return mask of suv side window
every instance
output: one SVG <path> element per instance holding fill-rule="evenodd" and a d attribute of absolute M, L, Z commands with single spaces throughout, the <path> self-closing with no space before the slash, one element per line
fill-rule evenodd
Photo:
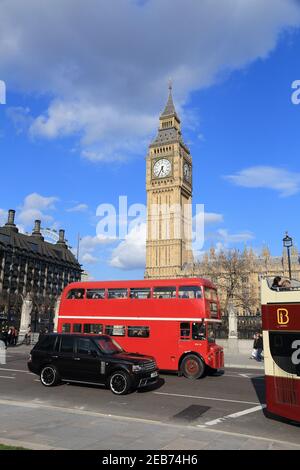
<path fill-rule="evenodd" d="M 77 338 L 77 353 L 81 355 L 87 355 L 91 353 L 91 351 L 97 351 L 96 347 L 95 346 L 91 340 L 87 338 Z"/>
<path fill-rule="evenodd" d="M 62 336 L 61 339 L 61 343 L 60 352 L 63 353 L 72 353 L 73 351 L 74 340 L 75 338 L 71 336 Z"/>
<path fill-rule="evenodd" d="M 53 335 L 49 335 L 49 336 L 42 337 L 42 338 L 39 342 L 38 346 L 38 350 L 42 351 L 49 352 L 53 351 L 57 336 Z"/>

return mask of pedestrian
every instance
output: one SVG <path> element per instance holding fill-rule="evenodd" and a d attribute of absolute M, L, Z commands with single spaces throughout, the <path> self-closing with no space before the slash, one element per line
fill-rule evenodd
<path fill-rule="evenodd" d="M 29 324 L 27 331 L 26 336 L 25 334 L 26 345 L 30 345 L 31 341 L 31 327 Z"/>
<path fill-rule="evenodd" d="M 3 341 L 5 345 L 5 349 L 7 349 L 8 341 L 8 330 L 9 329 L 5 328 L 4 329 L 2 332 L 2 341 Z"/>
<path fill-rule="evenodd" d="M 8 330 L 7 337 L 7 341 L 8 345 L 11 345 L 12 344 L 13 336 L 13 327 L 9 327 Z"/>
<path fill-rule="evenodd" d="M 263 361 L 262 360 L 263 342 L 263 337 L 261 333 L 259 333 L 258 336 L 256 346 L 257 344 L 257 351 L 256 360 L 259 362 Z"/>
<path fill-rule="evenodd" d="M 251 359 L 256 359 L 257 357 L 257 345 L 258 333 L 255 333 L 253 337 L 253 347 L 252 352 L 250 358 Z"/>
<path fill-rule="evenodd" d="M 273 281 L 272 287 L 270 287 L 274 290 L 278 290 L 281 287 L 282 279 L 280 276 L 276 276 Z"/>
<path fill-rule="evenodd" d="M 17 328 L 15 328 L 14 331 L 14 343 L 13 341 L 14 346 L 17 346 L 18 339 L 18 335 L 19 333 Z"/>

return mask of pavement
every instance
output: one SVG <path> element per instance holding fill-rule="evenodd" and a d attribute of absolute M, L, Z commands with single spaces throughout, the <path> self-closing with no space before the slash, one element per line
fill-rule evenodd
<path fill-rule="evenodd" d="M 65 384 L 50 388 L 42 387 L 38 377 L 27 371 L 26 360 L 31 347 L 21 346 L 7 350 L 7 363 L 0 366 L 0 443 L 16 445 L 33 449 L 96 449 L 127 450 L 232 449 L 263 449 L 267 450 L 292 449 L 300 450 L 300 426 L 268 419 L 265 413 L 265 396 L 263 370 L 232 367 L 193 382 L 177 375 L 163 373 L 157 386 L 120 397 L 101 387 Z"/>

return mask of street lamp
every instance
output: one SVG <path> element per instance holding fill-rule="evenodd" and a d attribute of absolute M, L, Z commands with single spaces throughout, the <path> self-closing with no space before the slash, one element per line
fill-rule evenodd
<path fill-rule="evenodd" d="M 283 245 L 286 249 L 287 247 L 288 258 L 289 274 L 289 278 L 292 279 L 291 268 L 290 247 L 291 248 L 293 245 L 293 240 L 288 234 L 288 232 L 286 232 L 286 235 L 284 239 L 283 240 Z"/>

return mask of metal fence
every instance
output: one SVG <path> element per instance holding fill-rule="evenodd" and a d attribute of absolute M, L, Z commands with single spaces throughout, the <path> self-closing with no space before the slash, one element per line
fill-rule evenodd
<path fill-rule="evenodd" d="M 254 333 L 261 331 L 262 327 L 261 316 L 256 316 L 251 315 L 251 316 L 237 316 L 238 339 L 253 339 Z M 216 332 L 216 337 L 219 339 L 227 339 L 229 333 L 228 320 L 228 316 L 224 316 L 222 319 L 222 324 L 219 325 Z"/>

